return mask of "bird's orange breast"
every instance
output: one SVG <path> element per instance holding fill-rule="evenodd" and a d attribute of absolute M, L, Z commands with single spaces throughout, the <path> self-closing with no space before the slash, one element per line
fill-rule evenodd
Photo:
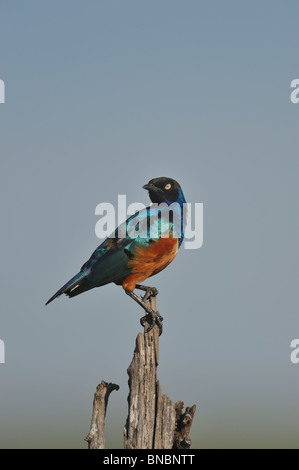
<path fill-rule="evenodd" d="M 136 251 L 134 253 L 134 257 L 129 261 L 128 265 L 132 270 L 130 274 L 123 280 L 122 285 L 125 290 L 133 291 L 137 283 L 139 283 L 151 276 L 158 273 L 168 266 L 175 257 L 178 250 L 178 238 L 167 237 L 169 238 L 161 238 L 157 241 L 153 242 L 147 247 L 136 247 Z"/>

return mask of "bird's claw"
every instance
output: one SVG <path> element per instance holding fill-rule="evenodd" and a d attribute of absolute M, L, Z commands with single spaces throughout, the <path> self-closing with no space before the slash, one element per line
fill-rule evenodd
<path fill-rule="evenodd" d="M 142 298 L 143 301 L 147 301 L 150 297 L 156 297 L 158 294 L 158 290 L 154 287 L 149 287 L 146 291 L 144 296 Z"/>
<path fill-rule="evenodd" d="M 149 333 L 151 331 L 155 324 L 158 326 L 159 330 L 159 336 L 161 335 L 163 330 L 163 326 L 162 321 L 163 323 L 163 317 L 158 313 L 160 312 L 152 310 L 149 312 L 144 316 L 140 319 L 140 322 L 143 328 L 147 322 L 149 326 L 145 332 L 145 333 Z"/>
<path fill-rule="evenodd" d="M 136 302 L 148 313 L 139 320 L 143 328 L 146 324 L 146 322 L 149 326 L 145 332 L 146 334 L 153 328 L 155 324 L 159 327 L 159 334 L 162 335 L 162 323 L 163 319 L 160 315 L 158 311 L 157 312 L 151 308 L 150 298 L 157 296 L 158 290 L 154 287 L 150 287 L 139 284 L 136 284 L 136 288 L 145 291 L 145 295 L 141 298 L 131 291 L 125 290 L 126 294 L 130 296 Z"/>

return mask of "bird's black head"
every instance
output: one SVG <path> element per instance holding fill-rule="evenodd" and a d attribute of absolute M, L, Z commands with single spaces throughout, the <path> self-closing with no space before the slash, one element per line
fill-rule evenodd
<path fill-rule="evenodd" d="M 166 202 L 170 203 L 175 202 L 185 202 L 185 200 L 182 191 L 178 182 L 173 179 L 166 177 L 155 178 L 150 180 L 148 184 L 144 185 L 143 188 L 148 190 L 150 199 L 154 203 L 159 203 Z"/>

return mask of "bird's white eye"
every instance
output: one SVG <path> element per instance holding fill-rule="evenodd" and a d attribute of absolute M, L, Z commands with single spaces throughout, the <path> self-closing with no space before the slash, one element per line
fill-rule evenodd
<path fill-rule="evenodd" d="M 169 183 L 165 185 L 164 189 L 169 190 L 171 188 L 171 184 Z"/>

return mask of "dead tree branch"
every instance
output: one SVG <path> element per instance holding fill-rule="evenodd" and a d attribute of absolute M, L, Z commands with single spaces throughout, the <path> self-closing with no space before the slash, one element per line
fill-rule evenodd
<path fill-rule="evenodd" d="M 109 395 L 114 390 L 118 390 L 119 386 L 115 384 L 109 383 L 102 381 L 97 387 L 97 389 L 94 395 L 93 407 L 93 411 L 90 431 L 85 439 L 88 443 L 88 449 L 105 449 L 105 444 L 104 431 L 106 411 L 107 410 Z"/>

